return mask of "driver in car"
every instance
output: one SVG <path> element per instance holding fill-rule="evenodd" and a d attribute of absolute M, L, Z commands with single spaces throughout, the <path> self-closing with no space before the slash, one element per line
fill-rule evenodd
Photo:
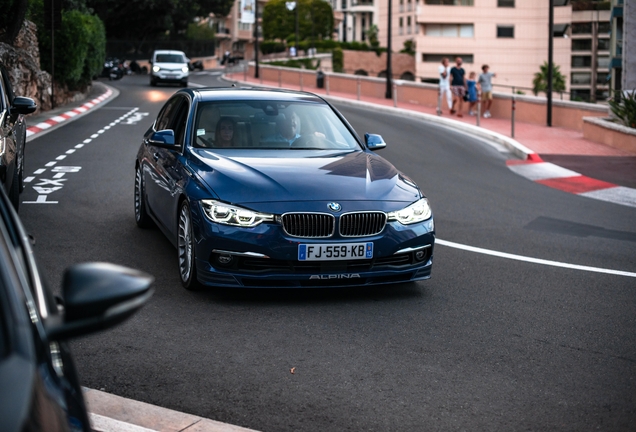
<path fill-rule="evenodd" d="M 276 121 L 276 134 L 266 138 L 262 142 L 286 142 L 291 146 L 300 136 L 300 129 L 301 125 L 299 115 L 293 111 L 286 114 L 281 114 Z"/>

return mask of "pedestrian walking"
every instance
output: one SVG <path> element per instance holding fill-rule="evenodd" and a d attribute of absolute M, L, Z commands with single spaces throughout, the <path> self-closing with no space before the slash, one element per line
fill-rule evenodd
<path fill-rule="evenodd" d="M 452 96 L 450 86 L 450 69 L 449 60 L 446 56 L 442 60 L 441 64 L 438 68 L 439 72 L 439 89 L 440 93 L 439 110 L 439 114 L 441 114 L 442 100 L 445 98 L 447 102 L 448 109 L 452 111 Z"/>
<path fill-rule="evenodd" d="M 493 97 L 492 92 L 492 78 L 497 76 L 495 75 L 497 74 L 489 72 L 489 67 L 486 63 L 482 67 L 482 72 L 479 77 L 478 82 L 481 90 L 482 96 L 482 101 L 484 105 L 484 118 L 491 118 L 490 108 L 492 104 Z"/>
<path fill-rule="evenodd" d="M 465 97 L 467 84 L 466 82 L 465 71 L 462 66 L 463 62 L 461 57 L 458 57 L 454 60 L 456 61 L 455 66 L 452 67 L 450 71 L 451 75 L 451 90 L 453 97 L 453 102 L 451 111 L 451 115 L 457 113 L 457 117 L 463 117 L 462 113 L 463 109 L 464 95 Z"/>
<path fill-rule="evenodd" d="M 466 99 L 469 103 L 469 115 L 473 116 L 476 115 L 475 111 L 475 107 L 478 99 L 477 90 L 476 73 L 473 71 L 471 71 L 467 80 L 467 92 Z"/>

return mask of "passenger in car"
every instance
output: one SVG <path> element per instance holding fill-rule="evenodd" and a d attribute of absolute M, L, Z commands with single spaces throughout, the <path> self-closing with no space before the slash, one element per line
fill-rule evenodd
<path fill-rule="evenodd" d="M 236 129 L 236 123 L 234 119 L 230 117 L 221 117 L 217 123 L 215 133 L 215 140 L 214 147 L 235 147 L 236 145 L 235 133 Z"/>

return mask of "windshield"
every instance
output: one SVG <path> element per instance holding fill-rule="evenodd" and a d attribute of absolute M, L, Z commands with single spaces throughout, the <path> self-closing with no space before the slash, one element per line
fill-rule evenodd
<path fill-rule="evenodd" d="M 317 149 L 332 150 L 355 149 L 359 148 L 356 138 L 328 105 L 306 102 L 268 101 L 241 101 L 211 102 L 199 104 L 196 115 L 194 129 L 194 146 L 200 148 L 287 149 Z"/>
<path fill-rule="evenodd" d="M 185 60 L 183 56 L 179 54 L 157 54 L 156 57 L 155 61 L 158 63 L 185 63 Z"/>

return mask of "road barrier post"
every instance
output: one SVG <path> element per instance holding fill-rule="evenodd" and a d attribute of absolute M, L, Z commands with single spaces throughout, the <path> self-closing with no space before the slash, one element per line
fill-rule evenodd
<path fill-rule="evenodd" d="M 513 86 L 512 91 L 513 89 L 512 100 L 511 123 L 511 137 L 514 138 L 515 134 L 515 118 L 516 104 L 515 89 Z"/>
<path fill-rule="evenodd" d="M 281 71 L 279 68 L 278 73 L 278 80 L 279 88 L 282 87 L 282 82 Z"/>
<path fill-rule="evenodd" d="M 392 87 L 394 107 L 397 107 L 398 105 L 398 104 L 397 86 L 395 82 L 393 82 Z"/>
<path fill-rule="evenodd" d="M 477 91 L 477 98 L 478 96 L 477 104 L 476 123 L 476 124 L 479 128 L 480 124 L 481 110 L 481 91 L 479 88 Z"/>
<path fill-rule="evenodd" d="M 247 80 L 247 70 L 249 66 L 249 63 L 245 61 L 243 69 L 244 75 L 244 82 L 248 81 Z"/>
<path fill-rule="evenodd" d="M 438 116 L 441 116 L 442 114 L 442 89 L 440 88 L 438 93 L 437 110 L 436 112 Z"/>
<path fill-rule="evenodd" d="M 326 95 L 329 95 L 329 76 L 327 73 L 325 76 Z"/>
<path fill-rule="evenodd" d="M 359 76 L 357 79 L 356 77 L 357 87 L 357 100 L 360 100 L 361 94 L 361 84 Z"/>
<path fill-rule="evenodd" d="M 303 74 L 301 70 L 299 73 L 300 89 L 300 91 L 303 91 Z"/>

